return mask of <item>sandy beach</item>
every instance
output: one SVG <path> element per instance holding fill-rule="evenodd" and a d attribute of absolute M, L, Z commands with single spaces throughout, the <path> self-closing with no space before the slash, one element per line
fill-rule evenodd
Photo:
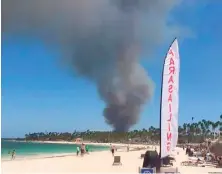
<path fill-rule="evenodd" d="M 11 161 L 2 161 L 2 171 L 4 174 L 33 173 L 75 173 L 105 173 L 103 172 L 110 173 L 138 173 L 138 168 L 142 166 L 143 160 L 139 156 L 147 150 L 142 150 L 126 152 L 124 149 L 114 154 L 121 156 L 122 165 L 118 166 L 112 166 L 113 158 L 110 151 L 93 152 L 88 155 L 87 154 L 83 157 L 77 156 L 74 154 L 65 155 L 63 156 L 61 155 L 57 157 L 44 157 L 36 159 L 23 159 Z M 174 167 L 178 167 L 178 169 L 181 174 L 186 173 L 199 173 L 218 172 L 222 173 L 222 169 L 213 168 L 207 167 L 190 167 L 180 166 L 180 162 L 186 160 L 187 158 L 184 151 L 180 148 L 176 148 L 175 154 L 176 162 L 174 163 Z M 130 147 L 134 147 L 139 145 L 130 145 Z M 179 152 L 179 155 L 176 153 Z"/>

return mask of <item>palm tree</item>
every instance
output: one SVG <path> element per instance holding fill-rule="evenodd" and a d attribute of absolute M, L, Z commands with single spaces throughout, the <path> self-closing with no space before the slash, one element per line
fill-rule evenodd
<path fill-rule="evenodd" d="M 183 124 L 184 134 L 188 133 L 187 132 L 187 124 L 185 123 Z"/>
<path fill-rule="evenodd" d="M 203 122 L 201 122 L 201 126 L 200 124 L 202 134 L 203 134 L 204 139 L 205 139 L 206 129 Z"/>
<path fill-rule="evenodd" d="M 222 126 L 220 126 L 219 131 L 219 137 L 220 139 L 220 135 L 222 131 Z"/>
<path fill-rule="evenodd" d="M 198 134 L 203 134 L 204 125 L 203 124 L 200 120 L 197 124 L 198 128 Z"/>
<path fill-rule="evenodd" d="M 142 130 L 142 137 L 146 137 L 147 133 L 147 131 L 144 127 Z"/>
<path fill-rule="evenodd" d="M 222 131 L 222 115 L 221 113 L 220 118 L 219 131 L 219 138 L 220 140 L 220 136 Z"/>
<path fill-rule="evenodd" d="M 205 135 L 207 138 L 207 134 L 208 135 L 210 131 L 209 130 L 209 122 L 205 120 L 202 120 L 203 123 L 206 131 L 205 130 Z"/>
<path fill-rule="evenodd" d="M 212 130 L 214 137 L 215 140 L 215 130 L 218 126 L 218 125 L 217 121 L 216 123 L 213 122 L 211 123 L 212 127 Z"/>
<path fill-rule="evenodd" d="M 179 125 L 178 130 L 179 135 L 183 134 L 184 129 L 180 126 Z"/>
<path fill-rule="evenodd" d="M 190 131 L 191 127 L 190 122 L 189 124 L 188 122 L 187 127 L 189 134 L 191 130 Z"/>

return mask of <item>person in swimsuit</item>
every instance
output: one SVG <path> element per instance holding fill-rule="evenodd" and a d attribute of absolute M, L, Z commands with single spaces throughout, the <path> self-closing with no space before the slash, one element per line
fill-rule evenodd
<path fill-rule="evenodd" d="M 85 155 L 84 154 L 84 144 L 82 144 L 81 147 L 80 152 L 81 150 L 81 156 Z"/>

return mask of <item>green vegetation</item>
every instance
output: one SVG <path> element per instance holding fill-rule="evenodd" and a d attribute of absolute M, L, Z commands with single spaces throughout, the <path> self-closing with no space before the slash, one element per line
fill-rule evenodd
<path fill-rule="evenodd" d="M 104 142 L 104 143 L 108 142 L 137 143 L 141 143 L 154 142 L 158 143 L 159 139 L 160 129 L 152 126 L 149 129 L 135 130 L 127 132 L 93 131 L 88 130 L 84 132 L 75 131 L 72 133 L 64 132 L 66 133 L 50 132 L 30 133 L 25 135 L 25 140 L 28 141 L 74 141 L 78 138 L 82 138 L 84 141 L 99 142 Z M 220 121 L 215 122 L 203 120 L 196 123 L 185 123 L 181 126 L 178 127 L 179 137 L 178 143 L 192 142 L 193 143 L 200 143 L 204 141 L 204 139 L 209 138 L 213 139 L 215 138 L 222 137 L 222 114 L 220 117 Z M 219 134 L 219 129 L 221 133 L 221 137 Z"/>

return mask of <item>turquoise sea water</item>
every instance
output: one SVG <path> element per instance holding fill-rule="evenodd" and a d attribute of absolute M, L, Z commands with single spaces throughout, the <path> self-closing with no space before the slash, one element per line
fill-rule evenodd
<path fill-rule="evenodd" d="M 27 142 L 22 142 L 6 141 L 2 141 L 1 144 L 1 154 L 3 158 L 6 157 L 10 157 L 10 154 L 9 156 L 8 152 L 13 150 L 14 148 L 16 151 L 16 157 L 20 156 L 21 157 L 33 156 L 38 155 L 47 155 L 49 156 L 55 154 L 60 154 L 75 153 L 76 151 L 76 146 L 78 145 L 72 144 L 59 144 L 47 143 Z M 107 150 L 110 148 L 106 146 L 102 146 L 88 145 L 90 153 L 91 152 L 96 151 L 100 151 Z"/>

